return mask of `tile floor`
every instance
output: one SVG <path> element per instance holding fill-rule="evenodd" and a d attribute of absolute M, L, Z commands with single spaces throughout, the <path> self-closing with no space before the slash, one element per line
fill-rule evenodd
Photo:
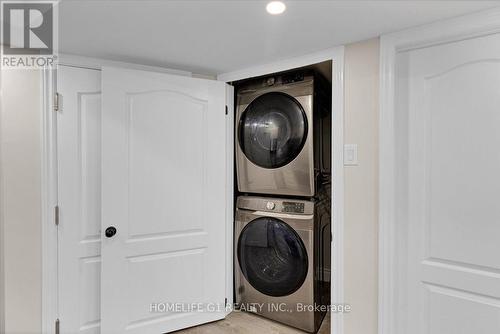
<path fill-rule="evenodd" d="M 223 320 L 190 328 L 176 332 L 176 334 L 257 334 L 304 334 L 307 333 L 274 321 L 269 320 L 251 313 L 236 311 L 234 311 Z M 324 319 L 322 324 L 317 334 L 330 334 L 330 314 L 327 314 Z"/>

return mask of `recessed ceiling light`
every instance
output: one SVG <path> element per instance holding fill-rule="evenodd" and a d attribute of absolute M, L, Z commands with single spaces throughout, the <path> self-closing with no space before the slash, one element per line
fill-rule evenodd
<path fill-rule="evenodd" d="M 286 7 L 284 3 L 280 1 L 272 1 L 268 3 L 266 7 L 267 12 L 273 15 L 276 15 L 281 14 L 285 11 Z"/>

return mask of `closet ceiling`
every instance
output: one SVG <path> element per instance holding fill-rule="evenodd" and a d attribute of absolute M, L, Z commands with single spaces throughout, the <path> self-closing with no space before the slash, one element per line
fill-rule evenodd
<path fill-rule="evenodd" d="M 202 74 L 213 75 L 314 52 L 338 45 L 367 39 L 391 32 L 493 7 L 500 6 L 500 1 L 309 1 L 285 0 L 287 8 L 284 14 L 276 16 L 269 15 L 265 9 L 266 1 L 235 0 L 231 1 L 116 1 L 62 0 L 59 9 L 59 25 L 60 52 L 188 70 Z"/>

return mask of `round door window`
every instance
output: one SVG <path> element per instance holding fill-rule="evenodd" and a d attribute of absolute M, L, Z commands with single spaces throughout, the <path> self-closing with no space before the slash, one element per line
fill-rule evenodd
<path fill-rule="evenodd" d="M 256 219 L 245 226 L 240 235 L 237 247 L 237 255 L 241 271 L 247 280 L 255 289 L 264 294 L 276 297 L 289 295 L 301 287 L 307 275 L 308 267 L 308 259 L 305 247 L 299 236 L 289 225 L 278 219 L 266 217 Z"/>
<path fill-rule="evenodd" d="M 262 95 L 253 100 L 244 111 L 239 122 L 239 144 L 246 157 L 252 162 L 257 165 L 264 168 L 277 168 L 285 165 L 294 160 L 303 148 L 307 135 L 307 119 L 304 110 L 297 100 L 289 95 L 279 92 L 270 92 Z"/>

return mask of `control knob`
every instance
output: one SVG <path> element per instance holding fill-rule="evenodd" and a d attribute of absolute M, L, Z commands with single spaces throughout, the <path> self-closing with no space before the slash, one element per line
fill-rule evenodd
<path fill-rule="evenodd" d="M 268 210 L 273 210 L 275 207 L 275 203 L 273 202 L 267 202 L 266 207 Z"/>

